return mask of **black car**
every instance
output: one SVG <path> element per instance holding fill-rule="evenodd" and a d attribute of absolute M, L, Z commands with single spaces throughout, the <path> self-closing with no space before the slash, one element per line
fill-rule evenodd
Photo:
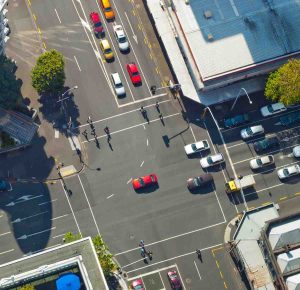
<path fill-rule="evenodd" d="M 209 174 L 204 174 L 200 176 L 191 178 L 190 177 L 187 181 L 187 186 L 189 190 L 194 190 L 205 186 L 209 184 L 213 181 L 213 177 L 212 174 L 207 173 Z"/>
<path fill-rule="evenodd" d="M 276 137 L 272 137 L 270 138 L 265 138 L 262 140 L 258 141 L 253 144 L 254 148 L 254 149 L 256 152 L 260 152 L 264 151 L 268 149 L 274 148 L 279 146 L 279 141 Z"/>
<path fill-rule="evenodd" d="M 249 122 L 249 115 L 247 114 L 241 114 L 236 116 L 224 119 L 224 124 L 225 128 L 229 128 L 238 126 L 246 123 Z"/>

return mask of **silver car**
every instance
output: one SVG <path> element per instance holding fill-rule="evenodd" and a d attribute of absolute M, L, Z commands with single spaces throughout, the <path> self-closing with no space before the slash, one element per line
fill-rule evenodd
<path fill-rule="evenodd" d="M 112 82 L 115 92 L 118 97 L 122 97 L 126 95 L 124 86 L 123 85 L 120 77 L 118 73 L 112 73 L 111 76 Z"/>
<path fill-rule="evenodd" d="M 200 163 L 202 168 L 206 168 L 211 167 L 224 162 L 225 161 L 223 155 L 220 153 L 218 153 L 218 154 L 206 156 L 206 157 L 200 159 Z"/>
<path fill-rule="evenodd" d="M 296 165 L 292 165 L 278 170 L 277 173 L 280 180 L 285 179 L 291 177 L 295 175 L 299 175 L 300 173 L 300 167 L 297 163 Z"/>
<path fill-rule="evenodd" d="M 287 109 L 283 103 L 279 102 L 277 103 L 272 104 L 262 107 L 260 110 L 263 117 L 265 117 L 276 114 L 282 112 L 286 111 Z"/>
<path fill-rule="evenodd" d="M 201 141 L 197 141 L 199 142 L 189 144 L 184 146 L 185 151 L 187 155 L 191 155 L 198 152 L 205 150 L 208 150 L 210 148 L 209 144 L 207 140 L 203 140 Z"/>
<path fill-rule="evenodd" d="M 300 145 L 296 146 L 293 148 L 293 156 L 297 158 L 300 157 Z"/>
<path fill-rule="evenodd" d="M 264 133 L 264 129 L 262 125 L 255 125 L 257 126 L 253 126 L 242 129 L 240 133 L 242 139 L 247 139 L 253 137 L 257 135 L 262 134 Z"/>
<path fill-rule="evenodd" d="M 268 166 L 274 163 L 274 159 L 273 155 L 268 155 L 266 156 L 258 157 L 251 160 L 250 161 L 250 168 L 254 170 L 259 169 L 263 167 Z"/>

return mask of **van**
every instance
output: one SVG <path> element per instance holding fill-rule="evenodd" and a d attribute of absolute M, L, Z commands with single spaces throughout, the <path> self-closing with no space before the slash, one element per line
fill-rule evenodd
<path fill-rule="evenodd" d="M 100 42 L 100 47 L 105 59 L 108 60 L 112 60 L 114 59 L 114 55 L 109 43 L 107 39 L 102 39 Z"/>
<path fill-rule="evenodd" d="M 110 3 L 110 0 L 100 0 L 100 3 L 105 16 L 106 20 L 114 20 L 115 16 L 114 12 Z"/>
<path fill-rule="evenodd" d="M 119 97 L 125 96 L 125 89 L 121 81 L 120 77 L 118 73 L 113 73 L 111 74 L 112 82 L 116 95 Z"/>

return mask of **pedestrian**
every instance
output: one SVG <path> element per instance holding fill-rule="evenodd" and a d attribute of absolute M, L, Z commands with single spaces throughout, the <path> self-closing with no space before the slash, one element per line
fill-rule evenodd
<path fill-rule="evenodd" d="M 155 106 L 158 112 L 160 112 L 159 103 L 157 100 Z"/>
<path fill-rule="evenodd" d="M 139 244 L 140 247 L 144 247 L 144 241 L 142 239 Z"/>
<path fill-rule="evenodd" d="M 110 133 L 109 128 L 107 125 L 104 129 L 105 133 L 108 134 Z"/>
<path fill-rule="evenodd" d="M 147 251 L 149 252 L 147 253 L 151 262 L 152 259 L 152 252 L 151 251 Z"/>
<path fill-rule="evenodd" d="M 96 134 L 95 129 L 91 130 L 91 135 L 95 136 Z"/>
<path fill-rule="evenodd" d="M 163 116 L 162 113 L 159 113 L 159 116 L 160 120 L 163 120 Z"/>
<path fill-rule="evenodd" d="M 88 123 L 92 123 L 92 120 L 90 116 L 89 115 L 87 122 Z"/>
<path fill-rule="evenodd" d="M 87 130 L 85 129 L 82 133 L 82 134 L 87 140 L 88 133 L 87 135 Z"/>
<path fill-rule="evenodd" d="M 145 257 L 145 249 L 143 247 L 140 249 L 141 255 L 144 259 Z"/>

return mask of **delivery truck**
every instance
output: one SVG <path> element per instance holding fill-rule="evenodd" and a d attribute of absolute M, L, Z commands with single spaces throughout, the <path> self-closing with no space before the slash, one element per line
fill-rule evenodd
<path fill-rule="evenodd" d="M 225 184 L 226 189 L 226 193 L 230 193 L 234 192 L 239 191 L 242 189 L 247 189 L 245 188 L 253 187 L 255 184 L 255 180 L 253 175 L 249 175 L 245 176 L 239 176 L 238 178 L 230 180 L 230 181 Z"/>

